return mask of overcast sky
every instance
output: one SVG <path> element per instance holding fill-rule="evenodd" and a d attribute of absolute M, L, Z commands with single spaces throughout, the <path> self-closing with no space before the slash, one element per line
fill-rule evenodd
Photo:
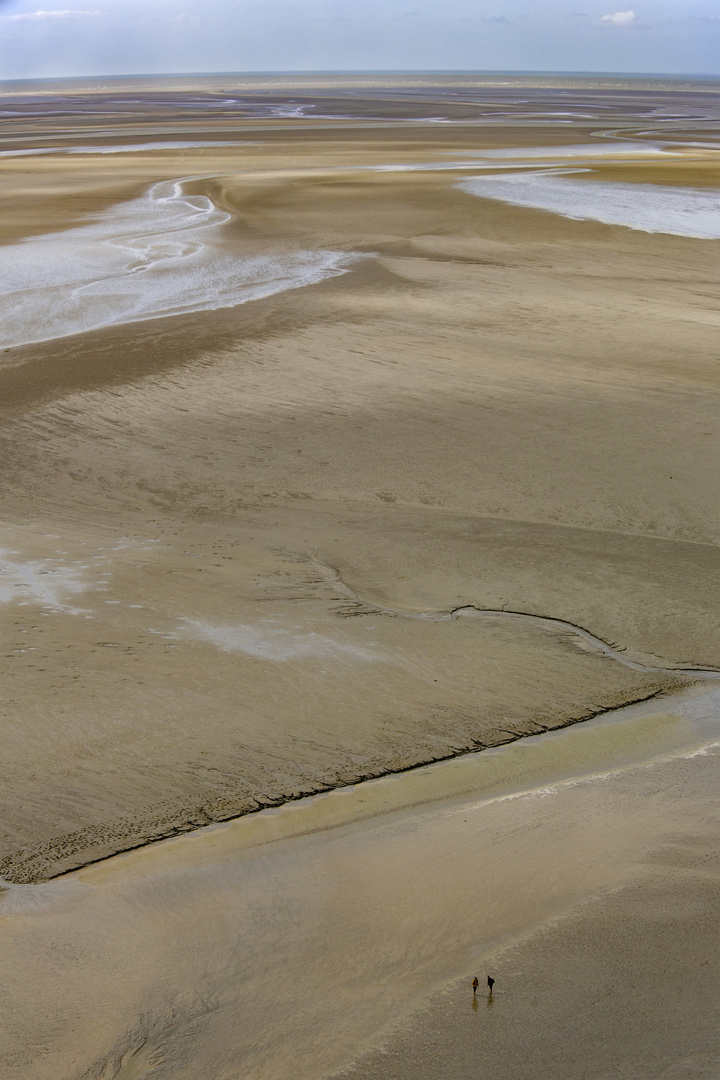
<path fill-rule="evenodd" d="M 0 79 L 149 73 L 340 70 L 519 70 L 720 74 L 720 0 L 621 0 L 620 8 L 602 0 L 38 0 L 0 0 Z"/>

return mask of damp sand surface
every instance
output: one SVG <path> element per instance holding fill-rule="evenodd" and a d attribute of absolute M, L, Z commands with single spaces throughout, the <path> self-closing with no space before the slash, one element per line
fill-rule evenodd
<path fill-rule="evenodd" d="M 222 85 L 106 87 L 7 95 L 1 186 L 7 207 L 0 252 L 49 251 L 23 324 L 46 329 L 13 337 L 0 354 L 4 497 L 0 586 L 4 634 L 2 865 L 14 927 L 12 973 L 37 973 L 13 990 L 10 1063 L 24 1079 L 45 1066 L 57 1078 L 222 1076 L 249 1075 L 323 1075 L 390 1039 L 384 1023 L 451 1000 L 441 990 L 472 977 L 483 957 L 588 899 L 635 880 L 699 896 L 686 856 L 706 844 L 705 782 L 711 751 L 644 772 L 641 761 L 697 746 L 674 720 L 654 721 L 648 748 L 608 754 L 582 722 L 631 701 L 662 702 L 720 667 L 718 522 L 717 242 L 480 197 L 459 187 L 471 177 L 546 175 L 591 189 L 624 184 L 685 199 L 716 189 L 717 97 L 712 87 L 488 84 L 426 81 L 414 85 Z M 238 303 L 204 311 L 203 275 L 189 270 L 270 259 L 284 272 L 310 253 L 332 253 L 319 279 L 289 276 L 262 297 L 238 290 Z M 420 825 L 443 798 L 465 806 L 474 799 L 473 751 L 491 747 L 490 817 L 469 844 Z M 523 739 L 566 726 L 577 768 L 527 765 Z M 444 760 L 421 793 L 411 771 L 398 799 L 355 783 Z M 131 848 L 146 876 L 68 877 Z M 214 854 L 202 873 L 164 861 L 179 833 Z M 42 297 L 44 287 L 80 290 L 63 327 Z M 638 926 L 637 942 L 658 940 L 653 925 L 606 907 L 607 924 Z M 405 861 L 382 840 L 395 830 L 416 837 Z M 596 774 L 599 762 L 615 776 L 545 791 L 559 779 Z M 687 955 L 709 948 L 700 904 Z M 642 1007 L 660 1028 L 669 1003 L 645 996 Z M 661 954 L 650 947 L 634 967 L 658 973 Z M 595 1011 L 597 1040 L 612 1047 L 611 1026 Z M 577 933 L 560 958 L 589 943 L 581 916 Z M 86 285 L 78 274 L 86 244 L 93 264 Z M 686 934 L 674 914 L 659 936 Z M 554 981 L 577 987 L 563 960 Z M 332 837 L 330 861 L 308 861 Z M 540 1060 L 529 1042 L 516 1067 Z M 483 892 L 492 877 L 502 903 Z M 539 882 L 529 895 L 525 867 Z"/>
<path fill-rule="evenodd" d="M 290 799 L 575 722 L 622 704 L 671 690 L 698 669 L 719 668 L 717 501 L 708 497 L 717 476 L 715 241 L 614 227 L 475 196 L 458 188 L 469 168 L 593 167 L 588 189 L 616 181 L 690 191 L 715 168 L 711 139 L 647 128 L 657 100 L 578 90 L 578 120 L 560 129 L 545 113 L 559 107 L 551 92 L 462 87 L 415 89 L 399 103 L 394 88 L 295 95 L 174 91 L 161 100 L 107 89 L 84 98 L 29 100 L 9 126 L 3 149 L 51 149 L 53 153 L 4 158 L 2 187 L 14 209 L 3 229 L 0 264 L 26 272 L 13 340 L 57 336 L 0 353 L 6 490 L 0 585 L 8 628 L 2 728 L 8 762 L 1 874 L 20 883 L 41 880 L 128 847 Z M 689 94 L 676 100 L 676 115 L 704 113 L 712 132 L 712 101 Z M 268 296 L 257 297 L 245 272 L 272 265 L 278 274 Z M 524 613 L 528 620 L 448 618 L 462 609 Z M 484 121 L 492 110 L 514 116 L 518 126 Z M 425 123 L 441 102 L 452 124 Z M 269 110 L 298 106 L 303 117 L 273 117 Z M 224 308 L 189 310 L 218 299 L 218 272 Z M 59 153 L 94 143 L 99 154 Z M 72 304 L 46 302 L 58 289 Z M 348 121 L 351 104 L 367 117 Z"/>
<path fill-rule="evenodd" d="M 717 1049 L 712 990 L 716 971 L 711 917 L 720 887 L 715 851 L 719 824 L 713 793 L 720 765 L 718 692 L 698 688 L 692 695 L 667 699 L 663 713 L 639 706 L 577 728 L 323 796 L 148 847 L 40 886 L 10 886 L 0 901 L 0 934 L 6 959 L 4 1075 L 9 1077 L 108 1076 L 123 1078 L 241 1077 L 412 1076 L 508 1075 L 605 1076 L 615 1068 L 639 1077 L 710 1076 Z M 497 979 L 493 999 L 471 997 L 470 979 L 489 972 Z"/>

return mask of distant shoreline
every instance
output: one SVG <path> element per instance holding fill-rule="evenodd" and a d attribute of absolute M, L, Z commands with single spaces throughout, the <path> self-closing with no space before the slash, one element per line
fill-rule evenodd
<path fill-rule="evenodd" d="M 685 90 L 693 88 L 720 90 L 720 75 L 708 74 L 647 72 L 585 72 L 563 71 L 402 69 L 354 70 L 309 70 L 275 71 L 138 73 L 0 80 L 0 94 L 7 88 L 23 88 L 25 93 L 33 86 L 44 92 L 55 86 L 65 91 L 76 85 L 87 91 L 94 84 L 98 84 L 97 91 L 130 83 L 170 84 L 176 88 L 202 80 L 205 85 L 215 80 L 225 87 L 230 80 L 234 85 L 260 88 L 264 85 L 280 86 L 295 85 L 322 88 L 338 85 L 338 81 L 357 86 L 389 86 L 388 78 L 399 85 L 427 85 L 430 79 L 436 85 L 471 80 L 478 86 L 512 85 L 544 88 L 557 85 L 595 84 L 598 89 L 607 88 L 641 87 L 645 89 L 668 89 L 667 83 L 676 83 L 671 89 Z"/>

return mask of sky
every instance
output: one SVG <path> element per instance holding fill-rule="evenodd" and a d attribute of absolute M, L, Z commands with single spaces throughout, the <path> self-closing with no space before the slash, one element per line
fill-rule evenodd
<path fill-rule="evenodd" d="M 720 0 L 619 0 L 563 0 L 33 0 L 0 0 L 0 80 L 39 78 L 202 72 L 433 70 L 581 71 L 637 73 L 720 74 Z"/>

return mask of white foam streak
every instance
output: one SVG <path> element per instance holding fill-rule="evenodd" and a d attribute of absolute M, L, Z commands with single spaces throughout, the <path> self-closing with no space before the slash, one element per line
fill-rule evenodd
<path fill-rule="evenodd" d="M 700 239 L 720 239 L 720 193 L 716 191 L 656 185 L 567 179 L 570 175 L 586 171 L 578 170 L 547 170 L 477 177 L 458 183 L 461 189 L 479 197 L 498 200 L 513 205 L 549 211 L 574 220 L 592 220 L 650 233 L 660 233 Z"/>
<path fill-rule="evenodd" d="M 539 158 L 548 159 L 566 158 L 581 159 L 588 157 L 611 157 L 622 156 L 655 155 L 666 152 L 664 143 L 631 141 L 624 142 L 617 141 L 615 142 L 550 146 L 521 147 L 490 149 L 476 152 L 476 156 L 483 159 L 535 159 Z"/>
<path fill-rule="evenodd" d="M 316 251 L 238 258 L 222 244 L 221 227 L 231 216 L 217 208 L 207 196 L 185 193 L 185 180 L 157 182 L 146 194 L 101 213 L 94 223 L 60 232 L 26 239 L 17 244 L 0 247 L 0 348 L 49 340 L 103 327 L 199 311 L 230 307 L 287 289 L 311 284 L 346 270 L 353 257 L 340 252 Z"/>
<path fill-rule="evenodd" d="M 228 147 L 244 147 L 258 144 L 250 142 L 234 140 L 214 140 L 200 141 L 194 140 L 178 142 L 164 141 L 133 144 L 118 144 L 91 146 L 71 146 L 26 148 L 9 150 L 0 150 L 0 158 L 32 156 L 54 154 L 64 155 L 69 154 L 94 155 L 99 154 L 132 153 L 163 150 L 179 150 L 201 148 Z"/>

